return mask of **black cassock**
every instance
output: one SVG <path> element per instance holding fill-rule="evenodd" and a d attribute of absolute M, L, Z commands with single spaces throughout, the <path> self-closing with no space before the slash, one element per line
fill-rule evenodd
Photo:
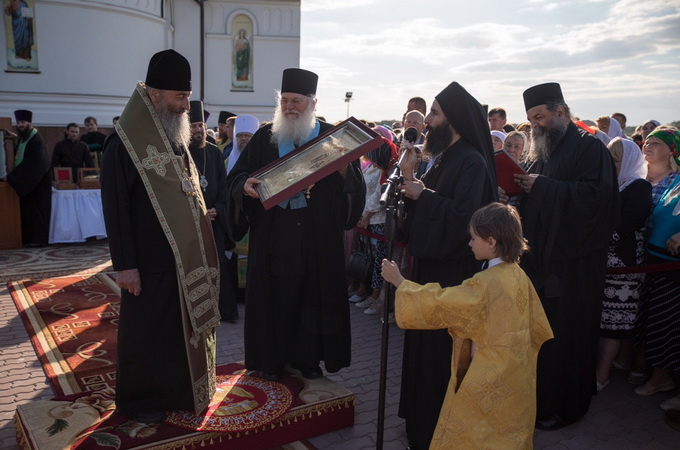
<path fill-rule="evenodd" d="M 279 158 L 277 146 L 271 143 L 271 125 L 258 130 L 244 150 L 228 178 L 231 197 L 230 211 L 234 226 L 232 239 L 239 240 L 250 225 L 246 296 L 245 337 L 245 362 L 248 369 L 277 373 L 285 363 L 304 363 L 314 365 L 324 360 L 326 370 L 333 372 L 350 365 L 351 343 L 349 309 L 344 261 L 343 230 L 355 226 L 364 208 L 365 186 L 357 162 L 349 164 L 346 180 L 337 171 L 314 184 L 305 208 L 298 209 L 282 208 L 277 206 L 265 211 L 260 201 L 243 195 L 243 187 L 248 175 Z M 321 122 L 321 133 L 332 127 L 328 124 Z"/>
<path fill-rule="evenodd" d="M 20 198 L 22 242 L 28 244 L 48 245 L 51 208 L 51 193 L 52 177 L 50 171 L 50 162 L 46 147 L 40 135 L 36 133 L 26 144 L 23 160 L 7 177 L 7 181 L 15 190 Z"/>
<path fill-rule="evenodd" d="M 228 193 L 226 179 L 226 170 L 223 160 L 222 153 L 216 145 L 209 143 L 203 149 L 190 146 L 191 155 L 200 174 L 205 177 L 208 184 L 202 190 L 207 209 L 215 208 L 217 212 L 216 218 L 211 222 L 220 265 L 220 286 L 219 305 L 220 315 L 224 318 L 238 318 L 238 312 L 236 304 L 236 287 L 228 269 L 228 262 L 225 252 L 227 248 L 228 213 L 227 204 Z M 233 254 L 233 258 L 238 257 Z"/>
<path fill-rule="evenodd" d="M 619 215 L 619 199 L 616 169 L 608 151 L 600 141 L 570 123 L 565 136 L 547 163 L 539 162 L 529 165 L 527 172 L 545 175 L 536 179 L 530 194 L 524 195 L 520 207 L 524 233 L 531 249 L 522 259 L 522 266 L 536 288 L 553 331 L 555 338 L 544 343 L 539 354 L 537 370 L 537 416 L 543 419 L 557 414 L 567 422 L 576 421 L 588 411 L 591 398 L 596 391 L 595 370 L 607 248 L 610 238 L 616 227 Z"/>
<path fill-rule="evenodd" d="M 456 286 L 480 270 L 481 262 L 476 261 L 468 244 L 470 237 L 468 229 L 471 216 L 477 209 L 495 200 L 495 185 L 489 177 L 489 171 L 484 156 L 464 139 L 460 139 L 444 152 L 439 161 L 421 178 L 427 189 L 423 191 L 416 202 L 408 202 L 405 229 L 408 235 L 409 250 L 414 257 L 413 281 L 422 284 L 437 282 L 443 287 Z M 417 448 L 428 448 L 436 425 L 448 385 L 451 373 L 452 339 L 447 330 L 407 330 L 405 333 L 399 416 L 405 418 L 409 443 Z"/>
<path fill-rule="evenodd" d="M 116 407 L 119 412 L 131 416 L 162 410 L 181 409 L 194 410 L 193 394 L 184 336 L 182 332 L 183 322 L 174 254 L 153 207 L 141 178 L 119 136 L 114 133 L 106 141 L 101 177 L 101 190 L 103 210 L 114 271 L 139 269 L 142 290 L 138 297 L 122 288 L 118 336 L 116 394 Z"/>

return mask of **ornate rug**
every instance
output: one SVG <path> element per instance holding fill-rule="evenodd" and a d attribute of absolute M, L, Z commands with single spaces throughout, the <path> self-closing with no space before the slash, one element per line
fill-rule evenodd
<path fill-rule="evenodd" d="M 81 275 L 43 279 L 38 281 L 27 280 L 8 283 L 9 291 L 27 330 L 34 348 L 57 396 L 115 387 L 116 340 L 120 290 L 106 273 L 93 275 Z"/>
<path fill-rule="evenodd" d="M 218 419 L 220 431 L 196 431 L 173 426 L 179 420 L 193 420 L 183 413 L 171 413 L 164 424 L 149 425 L 133 422 L 115 412 L 113 389 L 77 394 L 32 402 L 18 407 L 14 418 L 19 445 L 24 449 L 41 449 L 62 448 L 88 450 L 117 449 L 176 449 L 207 448 L 238 450 L 260 450 L 277 448 L 291 450 L 315 448 L 305 441 L 285 444 L 354 425 L 354 394 L 326 378 L 306 380 L 296 371 L 290 370 L 280 383 L 259 379 L 256 373 L 247 373 L 242 365 L 235 363 L 217 367 L 217 373 L 224 387 L 232 387 L 216 394 L 205 416 L 198 418 L 190 425 L 210 423 L 212 417 Z M 281 411 L 275 405 L 284 399 L 271 400 L 272 389 L 278 391 L 273 395 L 280 396 L 283 390 L 292 393 L 291 404 L 283 414 L 266 416 L 272 411 Z M 250 421 L 251 429 L 243 428 L 243 421 Z M 233 390 L 235 386 L 248 386 L 242 390 Z M 267 393 L 266 399 L 260 396 L 259 390 Z M 270 405 L 260 409 L 261 404 Z"/>
<path fill-rule="evenodd" d="M 35 280 L 44 278 L 71 275 L 89 275 L 112 270 L 108 245 L 107 241 L 90 241 L 80 244 L 60 244 L 37 248 L 26 248 L 11 250 L 0 250 L 0 282 L 17 281 L 31 279 Z"/>

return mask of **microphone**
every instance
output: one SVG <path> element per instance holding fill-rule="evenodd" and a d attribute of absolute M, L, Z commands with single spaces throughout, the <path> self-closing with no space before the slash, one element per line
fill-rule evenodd
<path fill-rule="evenodd" d="M 412 127 L 410 127 L 406 129 L 404 133 L 403 140 L 412 143 L 414 143 L 417 137 L 418 133 L 416 129 Z"/>
<path fill-rule="evenodd" d="M 388 199 L 396 193 L 399 185 L 402 181 L 401 164 L 407 151 L 403 151 L 391 174 L 387 179 L 382 189 L 383 189 L 380 199 L 380 204 L 384 206 L 387 204 Z M 409 127 L 404 132 L 403 137 L 403 141 L 413 144 L 417 138 L 418 132 L 415 128 Z M 413 149 L 417 154 L 420 153 L 420 148 L 414 145 Z"/>

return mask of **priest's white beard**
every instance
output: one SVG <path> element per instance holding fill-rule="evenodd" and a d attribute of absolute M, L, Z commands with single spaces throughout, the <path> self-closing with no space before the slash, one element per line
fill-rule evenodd
<path fill-rule="evenodd" d="M 187 110 L 181 112 L 171 110 L 165 103 L 161 102 L 156 109 L 157 114 L 165 132 L 170 142 L 188 148 L 191 138 L 190 122 Z"/>
<path fill-rule="evenodd" d="M 309 136 L 315 126 L 314 102 L 309 101 L 307 109 L 296 117 L 292 116 L 287 116 L 279 104 L 275 111 L 272 123 L 272 143 L 277 144 L 282 141 L 291 142 L 298 145 Z"/>
<path fill-rule="evenodd" d="M 559 116 L 553 116 L 550 123 L 549 127 L 538 126 L 532 129 L 530 140 L 530 146 L 526 158 L 527 161 L 540 161 L 547 162 L 550 156 L 558 146 L 567 129 L 567 125 Z"/>

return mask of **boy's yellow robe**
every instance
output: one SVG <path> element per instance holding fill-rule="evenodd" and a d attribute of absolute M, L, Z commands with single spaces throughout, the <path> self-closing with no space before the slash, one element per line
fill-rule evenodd
<path fill-rule="evenodd" d="M 403 329 L 448 329 L 454 341 L 454 357 L 452 363 L 452 374 L 430 449 L 531 449 L 536 415 L 536 364 L 538 352 L 543 342 L 554 337 L 535 289 L 522 269 L 516 263 L 502 263 L 478 273 L 458 286 L 442 289 L 436 282 L 422 286 L 405 280 L 396 292 L 396 322 Z M 471 339 L 476 345 L 476 352 L 465 377 L 456 393 L 458 361 L 455 354 L 456 340 Z"/>

